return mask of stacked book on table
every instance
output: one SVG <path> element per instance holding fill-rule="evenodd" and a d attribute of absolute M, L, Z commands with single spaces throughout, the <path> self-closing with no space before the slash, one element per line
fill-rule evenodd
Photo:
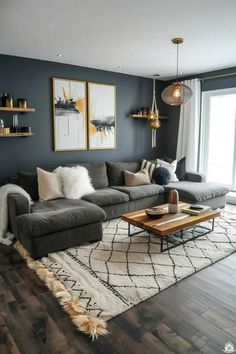
<path fill-rule="evenodd" d="M 211 210 L 212 210 L 212 208 L 208 206 L 202 205 L 192 204 L 194 205 L 191 205 L 181 208 L 181 212 L 186 213 L 192 215 L 200 215 Z"/>

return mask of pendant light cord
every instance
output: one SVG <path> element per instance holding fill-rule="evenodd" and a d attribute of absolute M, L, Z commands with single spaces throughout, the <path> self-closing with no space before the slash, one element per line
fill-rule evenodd
<path fill-rule="evenodd" d="M 179 43 L 177 43 L 177 73 L 176 77 L 177 75 L 176 82 L 178 83 L 179 76 L 178 78 L 179 72 Z"/>
<path fill-rule="evenodd" d="M 153 80 L 153 95 L 152 108 L 152 112 L 158 112 L 156 100 L 156 96 L 155 81 L 156 79 L 154 75 Z"/>

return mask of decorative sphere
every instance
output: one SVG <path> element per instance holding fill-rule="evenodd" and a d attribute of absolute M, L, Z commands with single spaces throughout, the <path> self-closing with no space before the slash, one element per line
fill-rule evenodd
<path fill-rule="evenodd" d="M 153 172 L 152 179 L 154 180 L 156 184 L 162 185 L 166 185 L 170 182 L 171 176 L 171 175 L 168 169 L 164 167 L 156 167 Z"/>
<path fill-rule="evenodd" d="M 160 127 L 161 123 L 160 125 L 160 122 L 158 118 L 156 119 L 149 119 L 149 125 L 152 129 L 156 129 Z"/>

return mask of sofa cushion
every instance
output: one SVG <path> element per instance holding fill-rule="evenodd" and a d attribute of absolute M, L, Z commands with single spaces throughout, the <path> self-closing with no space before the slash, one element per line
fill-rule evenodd
<path fill-rule="evenodd" d="M 129 197 L 127 194 L 111 188 L 105 188 L 103 189 L 99 189 L 94 193 L 84 196 L 83 199 L 89 202 L 102 207 L 103 206 L 107 206 L 117 204 L 124 203 L 129 201 Z"/>
<path fill-rule="evenodd" d="M 223 186 L 212 183 L 204 183 L 184 181 L 179 181 L 181 182 L 172 182 L 165 186 L 164 185 L 165 191 L 169 191 L 172 189 L 177 189 L 179 193 L 180 200 L 182 199 L 183 201 L 188 200 L 191 202 L 201 202 L 220 196 L 224 195 L 228 193 L 228 189 Z"/>
<path fill-rule="evenodd" d="M 91 204 L 81 199 L 69 199 L 61 198 L 59 199 L 42 202 L 35 202 L 35 203 L 31 205 L 31 212 L 34 213 L 43 213 L 47 212 L 65 210 L 83 207 L 90 205 Z"/>
<path fill-rule="evenodd" d="M 41 203 L 37 203 L 42 206 L 39 208 L 40 212 L 34 212 L 38 209 L 35 208 L 33 213 L 19 216 L 16 219 L 19 235 L 24 235 L 24 237 L 35 238 L 65 230 L 72 229 L 84 225 L 102 221 L 105 217 L 105 212 L 97 206 L 82 200 L 78 200 L 78 203 L 72 203 L 73 207 L 69 207 L 71 202 L 63 204 L 64 199 L 59 200 L 55 200 Z"/>
<path fill-rule="evenodd" d="M 108 187 L 108 180 L 106 167 L 106 163 L 104 162 L 100 163 L 87 163 L 73 164 L 65 165 L 69 167 L 80 166 L 86 167 L 89 173 L 90 179 L 91 177 L 93 187 L 96 189 L 104 188 Z"/>
<path fill-rule="evenodd" d="M 147 197 L 152 196 L 163 193 L 164 192 L 164 188 L 162 186 L 154 184 L 150 184 L 148 185 L 136 186 L 132 187 L 122 186 L 113 186 L 112 188 L 127 194 L 129 196 L 130 200 L 135 200 Z"/>
<path fill-rule="evenodd" d="M 124 179 L 123 170 L 127 170 L 134 173 L 140 170 L 141 162 L 107 162 L 106 165 L 107 165 L 107 169 L 108 181 L 110 186 L 115 186 L 124 185 Z"/>
<path fill-rule="evenodd" d="M 37 172 L 18 172 L 19 184 L 31 197 L 32 200 L 34 201 L 39 199 L 38 188 Z"/>

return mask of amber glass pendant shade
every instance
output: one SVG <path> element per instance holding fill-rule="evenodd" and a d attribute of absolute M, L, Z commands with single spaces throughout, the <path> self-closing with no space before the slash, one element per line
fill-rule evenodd
<path fill-rule="evenodd" d="M 166 103 L 172 106 L 178 106 L 186 103 L 192 96 L 192 90 L 186 85 L 176 82 L 174 82 L 174 83 L 166 87 L 163 91 L 161 95 L 162 100 Z"/>
<path fill-rule="evenodd" d="M 174 82 L 170 85 L 166 87 L 163 91 L 161 95 L 162 100 L 167 104 L 171 105 L 172 106 L 179 106 L 186 103 L 191 97 L 193 93 L 192 92 L 191 88 L 184 84 L 178 82 L 179 68 L 179 44 L 182 44 L 184 40 L 182 39 L 184 38 L 174 38 L 173 40 L 172 38 L 172 43 L 177 45 L 177 69 L 176 82 Z"/>

